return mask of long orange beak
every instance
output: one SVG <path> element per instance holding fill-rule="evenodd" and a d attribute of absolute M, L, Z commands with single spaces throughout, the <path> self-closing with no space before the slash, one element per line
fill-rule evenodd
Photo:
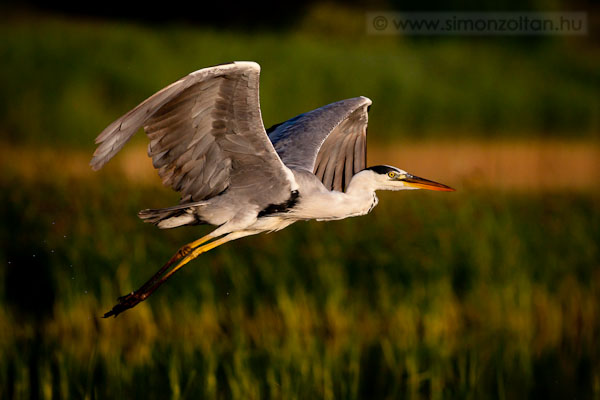
<path fill-rule="evenodd" d="M 438 191 L 456 191 L 452 188 L 443 184 L 422 178 L 412 175 L 408 175 L 403 179 L 401 179 L 405 185 L 417 188 Z"/>

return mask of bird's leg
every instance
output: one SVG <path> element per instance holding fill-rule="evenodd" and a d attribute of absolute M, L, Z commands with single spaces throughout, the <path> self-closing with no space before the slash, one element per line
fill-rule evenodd
<path fill-rule="evenodd" d="M 137 291 L 132 293 L 140 292 L 140 293 L 145 291 L 152 286 L 171 265 L 184 257 L 188 254 L 195 248 L 210 240 L 214 238 L 213 236 L 209 235 L 205 235 L 205 236 L 195 241 L 185 245 L 180 248 L 159 271 L 141 287 Z M 127 296 L 123 296 L 118 299 L 120 300 Z"/>
<path fill-rule="evenodd" d="M 197 240 L 181 247 L 161 269 L 143 286 L 137 290 L 147 289 L 154 282 L 159 278 L 162 273 L 175 262 L 181 259 L 190 253 L 195 248 L 214 238 L 215 237 L 209 234 Z"/>
<path fill-rule="evenodd" d="M 120 313 L 128 309 L 133 307 L 148 297 L 175 272 L 197 256 L 232 239 L 226 239 L 229 235 L 220 239 L 211 242 L 204 246 L 200 246 L 215 237 L 209 234 L 180 248 L 163 267 L 143 285 L 135 291 L 127 295 L 118 298 L 118 303 L 108 312 L 104 314 L 104 318 L 115 315 L 115 317 Z M 174 268 L 168 271 L 173 264 L 181 260 Z"/>

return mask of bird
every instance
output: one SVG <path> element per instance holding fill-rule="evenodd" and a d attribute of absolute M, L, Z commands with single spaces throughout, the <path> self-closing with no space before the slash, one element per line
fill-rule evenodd
<path fill-rule="evenodd" d="M 117 303 L 104 317 L 116 316 L 143 301 L 178 270 L 201 254 L 231 241 L 255 234 L 278 231 L 296 222 L 309 220 L 330 221 L 368 214 L 378 203 L 377 191 L 420 189 L 440 191 L 454 191 L 452 187 L 413 175 L 397 167 L 386 165 L 366 166 L 366 139 L 369 109 L 373 101 L 363 96 L 338 101 L 304 113 L 266 129 L 263 124 L 259 101 L 260 64 L 249 61 L 236 61 L 197 70 L 157 92 L 108 126 L 96 138 L 97 147 L 90 162 L 92 170 L 100 170 L 142 126 L 149 140 L 148 154 L 164 185 L 180 193 L 179 205 L 165 208 L 140 210 L 138 217 L 164 230 L 189 225 L 209 224 L 217 228 L 200 238 L 183 246 L 141 287 L 119 298 Z"/>

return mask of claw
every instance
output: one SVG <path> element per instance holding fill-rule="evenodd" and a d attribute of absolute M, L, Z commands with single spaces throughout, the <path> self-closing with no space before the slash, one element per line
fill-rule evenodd
<path fill-rule="evenodd" d="M 146 296 L 140 295 L 132 291 L 130 294 L 122 296 L 117 299 L 118 303 L 109 311 L 104 314 L 103 318 L 107 318 L 111 316 L 115 317 L 119 314 L 128 309 L 133 307 L 142 301 L 146 298 Z"/>

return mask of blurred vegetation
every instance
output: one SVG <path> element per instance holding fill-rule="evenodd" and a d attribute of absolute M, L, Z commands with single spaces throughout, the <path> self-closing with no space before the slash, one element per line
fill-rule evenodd
<path fill-rule="evenodd" d="M 0 279 L 4 307 L 0 308 L 0 398 L 26 398 L 33 392 L 72 398 L 282 398 L 516 398 L 528 393 L 532 398 L 589 398 L 600 393 L 600 242 L 600 200 L 595 196 L 547 196 L 458 192 L 450 196 L 434 193 L 382 194 L 380 206 L 368 217 L 329 223 L 300 223 L 281 232 L 244 239 L 212 251 L 185 268 L 149 300 L 115 319 L 104 320 L 99 317 L 112 306 L 116 297 L 143 283 L 180 245 L 200 236 L 202 227 L 161 231 L 134 218 L 135 212 L 151 201 L 169 205 L 173 193 L 146 187 L 128 187 L 118 178 L 105 174 L 97 180 L 68 180 L 45 177 L 18 184 L 5 176 L 4 183 L 13 190 L 0 193 L 1 241 L 13 244 L 0 253 L 5 262 Z"/>
<path fill-rule="evenodd" d="M 161 231 L 136 219 L 138 209 L 175 204 L 178 196 L 167 189 L 124 181 L 113 165 L 95 175 L 66 173 L 67 168 L 87 168 L 68 161 L 46 171 L 0 161 L 0 398 L 146 398 L 150 399 L 215 398 L 468 398 L 487 399 L 538 398 L 596 398 L 600 392 L 600 193 L 540 192 L 517 193 L 504 190 L 460 188 L 457 193 L 380 193 L 380 204 L 370 216 L 327 223 L 299 223 L 277 234 L 245 238 L 209 252 L 180 271 L 149 300 L 115 319 L 100 319 L 119 296 L 141 285 L 182 245 L 208 232 L 208 226 Z M 370 142 L 381 143 L 396 138 L 577 138 L 596 146 L 600 128 L 600 54 L 587 38 L 413 38 L 364 36 L 364 13 L 358 8 L 316 3 L 272 29 L 171 23 L 153 24 L 152 19 L 134 23 L 11 12 L 0 17 L 0 136 L 6 150 L 43 145 L 61 155 L 73 148 L 92 149 L 95 136 L 110 122 L 159 89 L 195 69 L 232 60 L 255 60 L 262 65 L 261 100 L 266 126 L 341 98 L 365 95 L 375 100 L 370 113 Z"/>
<path fill-rule="evenodd" d="M 38 17 L 34 19 L 19 17 L 4 20 L 0 27 L 0 86 L 0 133 L 12 141 L 25 143 L 46 142 L 91 147 L 92 139 L 110 122 L 156 91 L 188 73 L 207 66 L 234 60 L 253 60 L 262 65 L 261 92 L 263 115 L 267 126 L 339 99 L 364 95 L 374 100 L 370 118 L 371 140 L 384 141 L 402 136 L 408 138 L 441 137 L 542 137 L 596 138 L 600 129 L 600 52 L 582 38 L 525 39 L 518 42 L 501 38 L 464 38 L 460 40 L 417 40 L 413 38 L 365 36 L 364 13 L 324 5 L 318 7 L 297 22 L 294 30 L 248 32 L 167 24 L 157 27 L 92 20 L 72 21 L 59 18 Z"/>

